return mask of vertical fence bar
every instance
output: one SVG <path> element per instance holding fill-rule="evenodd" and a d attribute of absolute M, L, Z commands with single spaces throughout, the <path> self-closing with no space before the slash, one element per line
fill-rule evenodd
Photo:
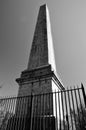
<path fill-rule="evenodd" d="M 12 98 L 8 99 L 8 109 L 6 110 L 6 114 L 10 114 L 11 113 L 11 109 L 10 111 L 11 107 L 11 99 Z M 7 119 L 8 121 L 8 116 Z M 7 124 L 6 127 L 7 129 Z M 8 115 L 10 116 L 12 115 Z"/>
<path fill-rule="evenodd" d="M 33 111 L 32 109 L 33 105 L 32 107 L 33 102 L 32 104 L 33 100 L 33 96 L 31 92 L 31 96 L 30 107 L 30 130 L 32 130 L 32 124 L 33 118 L 32 113 Z M 28 111 L 27 109 L 28 112 L 26 113 L 29 113 L 29 97 L 28 100 Z M 28 117 L 27 118 L 28 120 Z"/>
<path fill-rule="evenodd" d="M 12 126 L 13 128 L 13 119 L 15 112 L 16 102 L 17 98 L 13 98 L 11 99 L 13 104 L 12 108 L 12 112 L 13 112 L 10 120 L 11 124 L 10 130 Z"/>
<path fill-rule="evenodd" d="M 10 124 L 10 129 L 8 130 L 10 130 L 12 126 L 12 121 Z M 12 114 L 12 105 L 11 107 L 11 112 Z M 8 126 L 8 122 L 7 125 L 6 130 Z M 12 103 L 12 99 L 10 99 L 11 101 Z M 11 118 L 11 114 L 10 116 L 9 118 Z M 8 120 L 9 122 L 9 119 Z"/>
<path fill-rule="evenodd" d="M 64 93 L 65 99 L 65 103 L 66 113 L 66 117 L 67 125 L 67 129 L 69 130 L 69 117 L 67 105 L 67 94 L 66 96 L 67 93 L 65 92 L 69 91 L 67 89 Z"/>
<path fill-rule="evenodd" d="M 37 96 L 34 95 L 33 98 L 33 108 L 32 121 L 32 130 L 35 130 L 36 125 L 35 127 L 36 121 L 36 111 L 37 107 L 36 109 L 37 105 Z"/>
<path fill-rule="evenodd" d="M 45 130 L 45 102 L 44 93 L 43 96 L 43 130 Z"/>
<path fill-rule="evenodd" d="M 15 127 L 14 127 L 16 123 L 15 119 L 16 120 L 17 120 L 17 116 L 16 111 L 15 109 L 15 114 L 13 118 L 13 130 L 15 130 Z M 16 97 L 15 103 L 17 103 L 17 99 Z"/>
<path fill-rule="evenodd" d="M 75 110 L 74 103 L 73 94 L 73 90 L 71 88 L 70 92 L 71 90 L 71 96 L 72 100 L 73 110 L 74 118 L 75 128 L 77 128 L 76 123 L 76 119 Z"/>
<path fill-rule="evenodd" d="M 23 126 L 22 130 L 26 129 L 25 128 L 25 118 L 26 114 L 25 111 L 26 107 L 25 100 L 25 96 L 23 99 L 23 105 L 24 103 L 23 110 L 23 117 L 22 118 Z M 26 97 L 26 99 L 27 99 L 27 98 Z"/>
<path fill-rule="evenodd" d="M 13 123 L 14 119 L 13 116 L 14 118 L 15 111 L 16 110 L 14 110 L 16 106 L 15 107 L 15 102 L 16 98 L 12 98 L 11 101 L 12 99 L 12 105 L 13 103 L 12 108 L 12 115 L 8 122 L 7 129 L 8 130 L 9 130 L 13 129 L 14 130 Z M 10 125 L 10 126 L 9 127 L 9 125 Z"/>
<path fill-rule="evenodd" d="M 62 110 L 63 114 L 62 112 L 63 118 L 63 124 L 64 130 L 65 130 L 65 119 L 64 114 L 64 110 L 63 97 L 63 92 L 61 90 L 61 96 L 62 106 Z"/>
<path fill-rule="evenodd" d="M 20 130 L 23 125 L 22 120 L 23 108 L 23 97 L 21 97 L 20 100 L 20 108 L 21 106 L 20 116 L 18 117 L 19 121 L 19 130 Z M 17 121 L 17 125 L 18 127 L 18 123 Z"/>
<path fill-rule="evenodd" d="M 82 117 L 81 117 L 84 122 L 83 117 L 83 110 L 81 98 L 80 94 L 80 90 L 77 86 L 79 98 L 81 111 L 82 115 Z"/>
<path fill-rule="evenodd" d="M 9 130 L 10 130 L 13 125 L 13 120 L 14 112 L 14 108 L 15 104 L 14 106 L 15 101 L 14 103 L 15 100 L 16 99 L 12 100 L 14 99 L 11 99 L 12 104 L 13 104 L 11 109 L 12 111 L 11 119 L 10 117 L 8 121 L 7 130 L 8 130 L 9 124 L 10 124 L 10 129 Z M 10 122 L 11 123 L 9 123 L 9 122 Z"/>
<path fill-rule="evenodd" d="M 14 119 L 15 117 L 13 113 L 11 120 L 10 118 L 11 126 L 11 128 L 9 125 L 8 128 L 10 127 L 10 130 L 13 129 L 14 130 L 14 122 L 15 120 Z M 16 106 L 16 98 L 13 99 L 15 100 L 12 99 L 13 104 L 15 104 L 12 110 L 13 110 L 14 114 L 15 112 L 14 111 L 16 110 L 14 110 Z M 10 123 L 9 122 L 9 124 L 10 124 Z"/>
<path fill-rule="evenodd" d="M 74 92 L 75 94 L 76 106 L 77 106 L 78 118 L 77 120 L 79 120 L 79 127 L 81 128 L 80 115 L 79 109 L 78 106 L 78 101 L 76 92 L 76 88 Z M 75 87 L 74 86 L 74 88 L 75 88 Z"/>
<path fill-rule="evenodd" d="M 83 95 L 85 106 L 86 108 L 86 97 L 84 87 L 82 83 L 81 82 L 81 86 Z"/>
<path fill-rule="evenodd" d="M 81 125 L 82 129 L 84 125 L 85 128 L 85 124 L 83 123 L 85 123 L 84 114 L 84 110 L 82 109 L 84 109 L 81 98 L 80 93 L 80 91 L 78 90 L 80 102 L 81 110 L 82 115 L 81 116 Z M 86 107 L 85 100 L 85 93 L 84 88 L 82 83 L 81 91 L 82 90 L 84 102 L 85 107 Z"/>
<path fill-rule="evenodd" d="M 71 113 L 71 106 L 70 99 L 69 90 L 68 93 L 68 97 L 69 107 L 70 111 L 69 109 L 70 113 L 71 121 L 72 126 L 72 130 L 73 130 L 73 121 Z"/>
<path fill-rule="evenodd" d="M 23 105 L 22 106 L 23 110 L 21 114 L 21 130 L 25 129 L 24 128 L 24 111 L 25 107 L 24 100 L 24 96 L 22 99 L 22 103 Z"/>
<path fill-rule="evenodd" d="M 46 97 L 46 127 L 50 128 L 49 127 L 49 102 L 48 98 L 49 94 L 47 92 Z"/>
<path fill-rule="evenodd" d="M 36 129 L 38 130 L 39 124 L 39 95 L 37 95 L 37 103 L 36 116 L 36 121 L 37 121 L 36 125 Z"/>
<path fill-rule="evenodd" d="M 23 112 L 21 114 L 21 130 L 25 129 L 24 128 L 24 110 L 25 108 L 24 97 L 22 98 L 22 102 L 23 106 L 22 104 Z"/>
<path fill-rule="evenodd" d="M 59 98 L 60 94 L 59 96 L 60 92 L 58 92 L 58 98 L 59 110 L 59 127 L 61 130 L 61 115 L 60 102 L 60 96 Z"/>
<path fill-rule="evenodd" d="M 18 102 L 17 106 L 18 104 L 17 109 L 18 111 L 16 113 L 14 117 L 14 122 L 15 126 L 14 124 L 14 130 L 18 129 L 17 130 L 19 129 L 19 126 L 18 127 L 17 124 L 18 121 L 18 126 L 19 124 L 19 122 L 18 117 L 20 113 L 19 112 L 19 108 L 21 108 L 20 105 L 20 97 L 17 98 L 17 104 Z"/>
<path fill-rule="evenodd" d="M 46 125 L 47 119 L 47 94 L 45 92 L 45 130 L 46 130 L 46 129 L 47 123 Z"/>
<path fill-rule="evenodd" d="M 51 104 L 51 98 L 52 96 L 50 92 L 49 95 L 49 122 L 51 125 L 51 113 L 52 109 Z M 51 126 L 50 129 L 51 130 Z"/>
<path fill-rule="evenodd" d="M 58 130 L 58 126 L 57 115 L 57 93 L 55 91 L 55 103 L 56 115 L 56 119 L 55 124 L 56 130 Z"/>
<path fill-rule="evenodd" d="M 20 128 L 20 117 L 22 109 L 21 102 L 21 97 L 19 97 L 19 105 L 18 103 L 19 107 L 20 108 L 21 108 L 20 112 L 18 109 L 18 114 L 16 119 L 15 120 L 16 122 L 15 129 L 19 128 L 17 129 L 19 130 Z"/>
<path fill-rule="evenodd" d="M 5 115 L 3 121 L 5 130 L 6 128 L 6 119 L 7 121 L 6 117 L 7 119 L 6 115 L 9 111 L 10 107 L 9 101 L 11 100 L 9 99 L 5 99 L 4 102 L 3 106 L 5 109 L 4 108 Z"/>
<path fill-rule="evenodd" d="M 40 111 L 39 118 L 40 126 L 39 130 L 41 130 L 41 126 L 42 126 L 41 122 L 42 114 L 41 115 L 42 111 L 42 95 L 40 95 Z"/>
<path fill-rule="evenodd" d="M 22 111 L 20 111 L 20 116 L 19 117 L 20 123 L 19 130 L 21 129 L 22 130 L 23 124 L 22 120 L 23 108 L 23 97 L 21 97 L 21 103 L 20 104 L 22 105 L 20 105 L 22 109 Z M 17 125 L 18 127 L 18 122 Z"/>

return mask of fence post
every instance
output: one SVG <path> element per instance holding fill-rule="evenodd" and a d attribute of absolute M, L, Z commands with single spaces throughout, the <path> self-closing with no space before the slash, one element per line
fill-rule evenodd
<path fill-rule="evenodd" d="M 83 84 L 81 82 L 81 86 L 83 95 L 85 106 L 86 108 L 86 96 Z"/>
<path fill-rule="evenodd" d="M 33 119 L 32 114 L 32 106 L 33 98 L 33 94 L 31 92 L 31 98 L 30 111 L 30 130 L 32 130 L 32 119 L 33 121 L 32 117 Z"/>

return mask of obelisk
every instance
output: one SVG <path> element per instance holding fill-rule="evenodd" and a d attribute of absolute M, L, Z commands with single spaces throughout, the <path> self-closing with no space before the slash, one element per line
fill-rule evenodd
<path fill-rule="evenodd" d="M 20 108 L 19 105 L 19 101 L 17 101 L 16 111 L 16 115 L 18 115 L 18 113 L 21 113 L 20 117 L 24 112 L 24 116 L 28 114 L 29 112 L 28 117 L 30 117 L 30 113 L 36 110 L 37 109 L 33 116 L 45 117 L 54 116 L 54 118 L 56 114 L 55 101 L 55 93 L 53 97 L 53 92 L 56 92 L 64 89 L 63 85 L 57 74 L 56 69 L 54 54 L 53 44 L 52 39 L 50 22 L 49 13 L 48 9 L 46 5 L 42 5 L 39 10 L 36 26 L 32 43 L 29 59 L 28 66 L 27 64 L 27 69 L 22 72 L 20 78 L 17 78 L 16 80 L 19 85 L 18 97 L 34 95 L 33 97 L 33 102 L 31 99 L 31 103 L 26 100 L 25 100 L 20 104 Z M 39 97 L 38 99 L 35 95 L 43 94 L 47 93 L 52 93 L 48 97 L 46 102 L 46 96 L 42 98 Z M 59 116 L 59 112 L 57 107 L 58 118 Z M 40 109 L 40 101 L 41 98 L 41 107 Z M 32 111 L 30 108 L 32 103 Z M 57 105 L 58 107 L 58 103 L 57 101 Z M 45 101 L 43 101 L 44 99 Z M 50 104 L 49 102 L 50 100 Z M 37 107 L 38 105 L 39 107 Z M 38 113 L 39 111 L 39 115 Z M 24 107 L 25 106 L 27 107 Z"/>
<path fill-rule="evenodd" d="M 59 111 L 58 94 L 56 97 L 56 92 L 64 89 L 63 85 L 57 74 L 56 70 L 55 61 L 54 55 L 52 38 L 51 31 L 50 21 L 48 9 L 46 5 L 44 5 L 40 7 L 38 17 L 36 26 L 32 43 L 31 51 L 30 52 L 29 61 L 27 67 L 27 69 L 22 72 L 20 78 L 17 78 L 16 80 L 19 85 L 19 88 L 17 100 L 15 97 L 16 102 L 15 113 L 9 120 L 8 123 L 8 127 L 6 130 L 12 129 L 19 130 L 49 130 L 55 130 L 60 128 L 59 125 L 60 124 L 59 122 L 61 119 L 61 115 L 59 119 L 59 114 L 61 111 L 61 103 L 60 105 L 60 109 Z M 59 97 L 59 102 L 60 100 L 60 95 Z M 58 123 L 57 125 L 57 121 L 58 119 Z M 57 99 L 57 103 L 56 101 Z M 11 124 L 11 128 L 10 126 Z"/>
<path fill-rule="evenodd" d="M 49 92 L 57 91 L 60 90 L 64 89 L 63 85 L 61 81 L 57 75 L 55 62 L 53 46 L 51 31 L 50 21 L 49 14 L 48 10 L 47 5 L 44 5 L 40 7 L 37 21 L 36 26 L 32 43 L 32 45 L 30 53 L 28 65 L 26 70 L 21 73 L 21 77 L 17 79 L 16 80 L 19 85 L 19 87 L 18 96 L 22 96 L 31 95 L 31 93 L 38 94 Z"/>

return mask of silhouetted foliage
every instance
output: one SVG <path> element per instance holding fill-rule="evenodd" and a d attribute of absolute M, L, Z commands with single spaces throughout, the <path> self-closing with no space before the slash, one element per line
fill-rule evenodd
<path fill-rule="evenodd" d="M 86 130 L 86 108 L 84 107 L 80 107 L 82 108 L 79 108 L 77 112 L 73 112 L 73 110 L 71 113 L 75 124 L 76 130 Z"/>
<path fill-rule="evenodd" d="M 4 116 L 3 114 L 3 118 L 1 123 L 0 130 L 6 130 L 7 124 L 10 117 L 10 113 L 8 112 L 6 112 Z"/>

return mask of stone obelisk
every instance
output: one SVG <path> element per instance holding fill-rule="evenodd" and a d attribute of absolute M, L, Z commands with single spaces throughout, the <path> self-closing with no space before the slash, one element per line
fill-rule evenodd
<path fill-rule="evenodd" d="M 36 26 L 32 43 L 32 45 L 30 53 L 28 65 L 26 70 L 21 73 L 21 77 L 16 79 L 16 80 L 19 85 L 18 97 L 19 96 L 24 96 L 31 95 L 31 93 L 38 94 L 56 91 L 64 89 L 63 85 L 62 85 L 61 81 L 57 75 L 56 69 L 54 56 L 53 45 L 51 31 L 50 21 L 48 9 L 46 5 L 44 5 L 40 7 L 38 16 Z"/>
<path fill-rule="evenodd" d="M 55 118 L 56 113 L 55 100 L 55 93 L 53 97 L 53 92 L 59 91 L 64 89 L 63 85 L 57 74 L 56 70 L 54 54 L 53 45 L 52 39 L 50 22 L 49 13 L 48 9 L 46 5 L 44 5 L 40 7 L 38 16 L 35 30 L 31 48 L 27 69 L 22 72 L 20 78 L 17 78 L 16 80 L 19 85 L 18 97 L 33 95 L 33 99 L 32 101 L 29 97 L 29 101 L 25 99 L 25 101 L 24 99 L 20 105 L 20 101 L 18 100 L 16 104 L 16 115 L 19 115 L 25 117 L 25 115 L 28 115 L 29 120 L 31 116 L 31 113 L 33 113 L 35 111 L 34 115 L 32 114 L 32 120 L 34 116 L 45 117 L 54 116 L 54 120 Z M 51 96 L 48 96 L 47 101 L 46 103 L 46 96 L 43 96 L 42 98 L 39 98 L 34 95 L 44 94 L 46 93 L 51 93 Z M 59 109 L 57 108 L 58 118 L 59 120 Z M 57 107 L 58 107 L 59 106 L 57 101 Z M 41 108 L 40 106 L 41 103 Z M 40 100 L 41 99 L 41 102 Z M 53 121 L 53 118 L 52 119 Z"/>
<path fill-rule="evenodd" d="M 57 74 L 56 69 L 54 55 L 52 38 L 51 31 L 49 15 L 48 9 L 46 5 L 44 5 L 40 7 L 38 17 L 36 26 L 32 43 L 27 69 L 22 72 L 20 78 L 17 78 L 16 80 L 19 85 L 18 97 L 16 102 L 15 115 L 9 121 L 9 125 L 12 121 L 13 127 L 14 130 L 14 125 L 16 130 L 19 130 L 20 124 L 22 129 L 23 127 L 24 129 L 25 130 L 29 129 L 32 130 L 34 126 L 34 130 L 39 130 L 38 127 L 38 124 L 42 129 L 41 130 L 43 130 L 45 125 L 44 124 L 45 121 L 47 121 L 47 123 L 45 129 L 45 130 L 50 129 L 50 130 L 54 130 L 55 126 L 56 112 L 57 109 L 57 114 L 59 120 L 59 114 L 58 107 L 59 105 L 57 101 L 57 108 L 55 106 L 55 92 L 53 95 L 53 92 L 64 89 L 63 85 Z M 46 94 L 44 93 L 48 93 L 49 94 L 46 99 Z M 37 96 L 40 95 L 42 96 Z M 40 123 L 41 120 L 41 125 Z"/>

